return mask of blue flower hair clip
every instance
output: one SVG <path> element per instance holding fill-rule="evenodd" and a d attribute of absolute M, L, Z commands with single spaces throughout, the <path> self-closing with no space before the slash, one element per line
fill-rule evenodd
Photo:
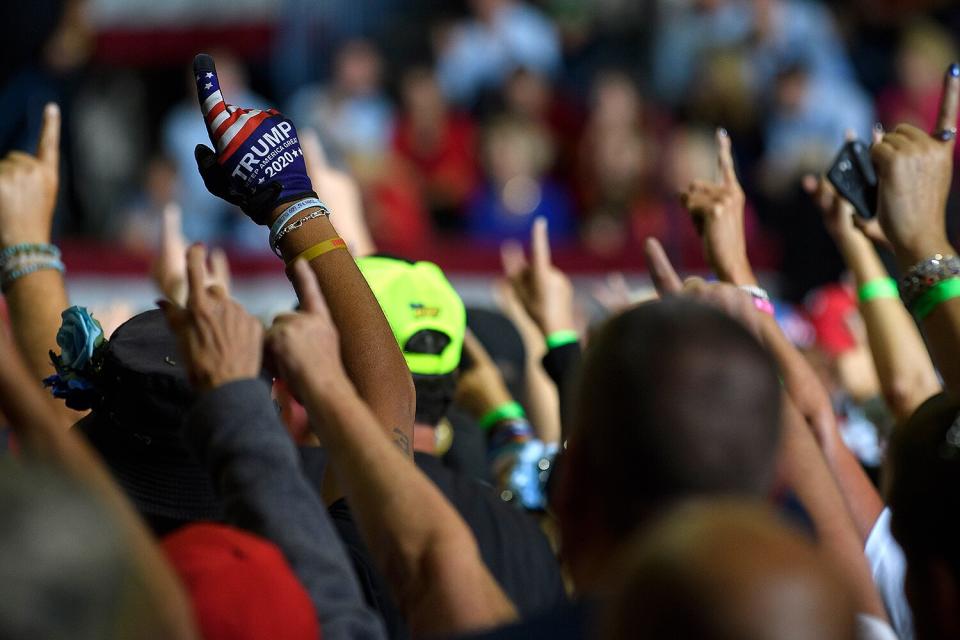
<path fill-rule="evenodd" d="M 96 385 L 103 363 L 103 354 L 106 341 L 102 325 L 83 307 L 73 306 L 62 312 L 62 324 L 57 334 L 56 341 L 61 350 L 59 355 L 51 351 L 49 356 L 56 370 L 55 374 L 43 380 L 44 386 L 51 388 L 54 397 L 64 399 L 69 408 L 80 411 L 88 410 L 94 406 L 101 395 Z"/>

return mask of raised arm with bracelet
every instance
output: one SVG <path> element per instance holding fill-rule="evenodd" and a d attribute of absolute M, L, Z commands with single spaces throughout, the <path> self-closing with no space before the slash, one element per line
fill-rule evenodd
<path fill-rule="evenodd" d="M 289 267 L 298 256 L 309 264 L 325 297 L 336 325 L 351 328 L 340 335 L 343 364 L 360 397 L 368 404 L 381 425 L 407 456 L 413 456 L 407 444 L 412 441 L 415 394 L 410 373 L 382 311 L 345 244 L 329 219 L 330 213 L 314 193 L 293 123 L 275 110 L 246 110 L 226 103 L 220 89 L 212 57 L 200 53 L 193 63 L 202 113 L 216 151 L 199 144 L 195 152 L 199 169 L 209 191 L 240 207 L 254 222 L 270 227 L 270 245 Z M 328 505 L 341 496 L 335 486 L 324 482 L 324 497 Z"/>

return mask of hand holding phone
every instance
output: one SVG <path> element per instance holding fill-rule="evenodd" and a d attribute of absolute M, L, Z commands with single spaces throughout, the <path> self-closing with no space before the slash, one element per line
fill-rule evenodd
<path fill-rule="evenodd" d="M 828 179 L 842 197 L 851 202 L 860 218 L 871 219 L 877 215 L 878 179 L 870 155 L 868 146 L 857 138 L 844 144 L 827 174 Z"/>

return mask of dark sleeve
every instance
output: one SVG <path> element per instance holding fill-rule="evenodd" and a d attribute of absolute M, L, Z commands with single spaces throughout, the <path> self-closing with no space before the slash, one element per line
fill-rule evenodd
<path fill-rule="evenodd" d="M 301 472 L 299 456 L 278 418 L 266 382 L 251 379 L 229 383 L 201 395 L 187 417 L 186 439 L 209 468 L 224 504 L 227 522 L 268 539 L 279 547 L 309 594 L 316 609 L 324 639 L 385 639 L 382 622 L 365 604 L 347 554 L 319 498 Z"/>
<path fill-rule="evenodd" d="M 561 441 L 566 441 L 568 434 L 569 408 L 568 406 L 572 399 L 575 374 L 580 365 L 581 357 L 581 351 L 579 343 L 573 342 L 549 349 L 542 359 L 542 366 L 557 387 L 560 401 L 561 419 L 562 430 Z"/>

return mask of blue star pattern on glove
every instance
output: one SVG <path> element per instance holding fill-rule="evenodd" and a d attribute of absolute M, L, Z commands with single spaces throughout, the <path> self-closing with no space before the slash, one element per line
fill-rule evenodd
<path fill-rule="evenodd" d="M 307 197 L 315 197 L 295 128 L 292 122 L 274 109 L 244 109 L 227 103 L 222 94 L 213 58 L 205 53 L 195 56 L 193 65 L 201 111 L 216 152 L 203 145 L 197 145 L 195 152 L 199 170 L 209 191 L 243 209 L 255 222 L 268 225 L 270 212 L 278 205 Z"/>

